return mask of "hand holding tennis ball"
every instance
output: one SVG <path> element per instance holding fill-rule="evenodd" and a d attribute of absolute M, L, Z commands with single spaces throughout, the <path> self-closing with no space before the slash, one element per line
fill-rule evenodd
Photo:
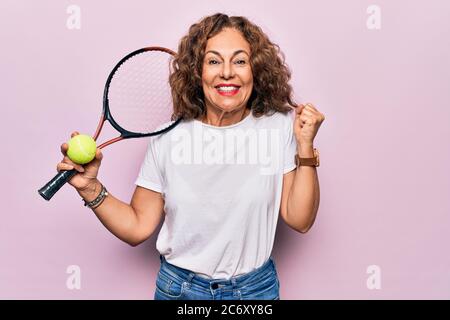
<path fill-rule="evenodd" d="M 68 143 L 63 143 L 61 146 L 61 152 L 64 157 L 62 161 L 57 164 L 57 171 L 70 170 L 74 169 L 78 171 L 78 174 L 74 175 L 69 181 L 69 183 L 78 190 L 82 190 L 94 185 L 98 182 L 97 178 L 98 172 L 103 156 L 100 149 L 96 148 L 95 142 L 89 141 L 92 137 L 81 135 L 77 132 L 73 132 Z M 78 153 L 78 149 L 82 144 L 84 148 L 82 150 L 81 155 Z M 89 161 L 86 164 L 82 165 L 78 163 L 77 162 Z M 93 149 L 93 157 L 91 152 Z"/>

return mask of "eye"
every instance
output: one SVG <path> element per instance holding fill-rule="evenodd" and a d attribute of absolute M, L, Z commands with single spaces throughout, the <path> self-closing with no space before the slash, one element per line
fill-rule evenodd
<path fill-rule="evenodd" d="M 236 62 L 237 64 L 241 64 L 242 65 L 246 63 L 246 61 L 244 60 L 237 60 Z"/>
<path fill-rule="evenodd" d="M 212 59 L 213 60 L 209 60 L 208 63 L 209 64 L 216 64 L 220 63 L 216 60 Z"/>

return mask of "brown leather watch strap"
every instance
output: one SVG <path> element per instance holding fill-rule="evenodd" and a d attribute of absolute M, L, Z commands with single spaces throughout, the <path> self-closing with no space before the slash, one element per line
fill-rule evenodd
<path fill-rule="evenodd" d="M 310 166 L 317 167 L 320 165 L 319 162 L 319 157 L 318 150 L 315 148 L 313 149 L 314 153 L 314 157 L 310 158 L 300 158 L 297 153 L 295 156 L 295 163 L 297 167 L 302 166 Z"/>

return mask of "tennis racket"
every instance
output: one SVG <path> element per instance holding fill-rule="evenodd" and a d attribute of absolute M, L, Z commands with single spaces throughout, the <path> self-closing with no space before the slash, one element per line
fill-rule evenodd
<path fill-rule="evenodd" d="M 101 149 L 113 143 L 126 139 L 147 137 L 162 134 L 174 128 L 182 119 L 173 113 L 171 92 L 169 83 L 170 69 L 170 63 L 175 54 L 172 50 L 161 47 L 148 47 L 131 52 L 119 61 L 112 70 L 107 79 L 104 90 L 103 99 L 103 108 L 99 123 L 93 138 L 97 141 L 105 121 L 109 121 L 112 127 L 120 133 L 120 135 L 97 146 Z M 46 200 L 50 200 L 59 189 L 78 172 L 74 169 L 60 172 L 37 192 Z"/>

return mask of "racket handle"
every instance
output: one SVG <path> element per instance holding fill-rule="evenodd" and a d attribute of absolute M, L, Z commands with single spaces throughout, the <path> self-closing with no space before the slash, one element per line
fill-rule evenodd
<path fill-rule="evenodd" d="M 77 173 L 77 170 L 73 169 L 72 170 L 62 171 L 60 172 L 51 180 L 44 186 L 40 189 L 38 191 L 41 196 L 46 200 L 49 201 L 59 189 Z"/>

